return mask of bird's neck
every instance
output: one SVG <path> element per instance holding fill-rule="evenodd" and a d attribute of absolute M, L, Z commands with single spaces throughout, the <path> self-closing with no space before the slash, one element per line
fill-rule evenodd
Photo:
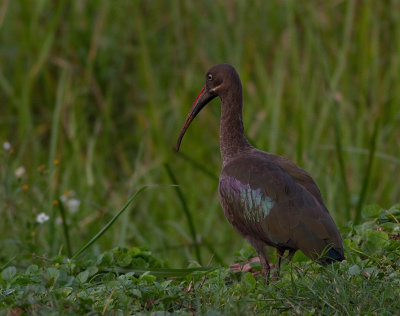
<path fill-rule="evenodd" d="M 242 94 L 240 90 L 236 94 L 232 94 L 221 99 L 222 104 L 221 107 L 220 139 L 220 147 L 223 167 L 237 155 L 251 148 L 251 146 L 247 140 L 244 131 L 242 109 Z"/>

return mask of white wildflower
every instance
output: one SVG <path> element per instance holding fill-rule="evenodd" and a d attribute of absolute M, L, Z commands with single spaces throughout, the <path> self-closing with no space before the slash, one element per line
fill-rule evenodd
<path fill-rule="evenodd" d="M 16 174 L 14 175 L 18 178 L 20 178 L 25 174 L 25 170 L 26 171 L 24 166 L 20 166 L 22 167 L 17 168 L 14 173 Z"/>
<path fill-rule="evenodd" d="M 77 212 L 80 206 L 80 201 L 78 199 L 72 198 L 73 199 L 69 199 L 66 204 L 68 209 L 70 213 L 74 213 Z"/>
<path fill-rule="evenodd" d="M 65 194 L 64 194 L 60 196 L 60 200 L 65 204 L 66 204 L 68 200 L 68 196 Z"/>
<path fill-rule="evenodd" d="M 80 206 L 80 200 L 76 199 L 75 196 L 76 194 L 74 190 L 63 192 L 65 193 L 60 196 L 60 199 L 70 213 L 74 213 L 78 211 Z"/>
<path fill-rule="evenodd" d="M 11 149 L 11 144 L 7 141 L 3 143 L 3 147 L 5 151 L 6 149 L 7 151 Z"/>
<path fill-rule="evenodd" d="M 36 220 L 37 223 L 41 224 L 49 220 L 49 216 L 43 212 L 41 212 L 41 213 L 37 215 Z"/>

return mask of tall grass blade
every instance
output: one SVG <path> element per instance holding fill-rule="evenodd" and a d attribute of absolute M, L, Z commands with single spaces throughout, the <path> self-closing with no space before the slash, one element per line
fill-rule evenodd
<path fill-rule="evenodd" d="M 376 140 L 378 135 L 379 125 L 380 119 L 379 121 L 379 117 L 375 122 L 373 133 L 370 142 L 370 148 L 369 152 L 368 161 L 364 175 L 364 177 L 360 194 L 356 209 L 355 217 L 354 220 L 354 224 L 358 224 L 360 222 L 362 209 L 363 207 L 367 192 L 370 176 L 372 171 L 372 167 L 375 155 L 376 147 Z"/>
<path fill-rule="evenodd" d="M 154 276 L 163 277 L 184 277 L 192 273 L 197 272 L 207 272 L 212 270 L 216 268 L 210 267 L 196 267 L 192 268 L 175 269 L 171 268 L 149 268 L 151 269 L 131 268 L 133 269 L 125 268 L 105 269 L 102 271 L 109 272 L 127 273 L 132 272 L 142 274 L 147 272 Z"/>
<path fill-rule="evenodd" d="M 0 271 L 1 271 L 7 267 L 17 256 L 16 254 L 15 256 L 14 256 L 6 262 L 1 266 L 0 267 Z"/>
<path fill-rule="evenodd" d="M 181 203 L 182 207 L 182 209 L 186 217 L 193 242 L 195 248 L 196 258 L 199 263 L 202 264 L 201 259 L 200 249 L 199 245 L 197 241 L 197 236 L 194 223 L 189 209 L 186 202 L 185 198 L 180 188 L 177 184 L 178 184 L 177 180 L 174 175 L 171 169 L 167 163 L 165 163 L 164 166 L 172 182 L 178 186 L 175 186 L 175 191 Z"/>
<path fill-rule="evenodd" d="M 64 206 L 60 198 L 57 199 L 60 213 L 62 220 L 62 224 L 64 236 L 66 244 L 68 258 L 72 256 L 72 251 L 69 234 L 69 228 L 66 221 L 66 214 Z"/>
<path fill-rule="evenodd" d="M 5 18 L 8 6 L 9 0 L 4 0 L 1 6 L 0 7 L 0 30 L 3 24 L 4 18 Z"/>
<path fill-rule="evenodd" d="M 339 169 L 342 183 L 343 187 L 343 193 L 345 205 L 345 214 L 346 220 L 349 220 L 351 216 L 350 213 L 350 194 L 346 174 L 346 170 L 345 166 L 343 148 L 341 139 L 342 139 L 339 116 L 338 111 L 339 113 L 338 104 L 335 100 L 333 104 L 334 120 L 334 124 L 335 144 L 337 157 L 339 165 Z"/>
<path fill-rule="evenodd" d="M 75 253 L 72 257 L 72 258 L 76 258 L 88 248 L 95 242 L 111 227 L 121 214 L 125 213 L 124 212 L 129 206 L 138 196 L 143 191 L 148 188 L 147 186 L 143 186 L 132 196 L 120 210 L 103 228 L 88 242 Z"/>
<path fill-rule="evenodd" d="M 51 123 L 50 146 L 48 161 L 49 171 L 49 175 L 48 182 L 50 187 L 49 202 L 51 209 L 52 207 L 53 216 L 51 217 L 55 218 L 55 211 L 53 207 L 53 202 L 56 189 L 56 183 L 55 179 L 56 171 L 56 167 L 55 162 L 59 139 L 59 133 L 61 124 L 60 120 L 62 107 L 63 107 L 66 91 L 67 86 L 69 78 L 69 72 L 64 69 L 58 83 L 57 90 L 56 99 Z M 50 233 L 51 236 L 55 236 L 55 222 L 51 220 Z M 51 248 L 54 253 L 56 246 L 57 238 L 53 238 Z"/>

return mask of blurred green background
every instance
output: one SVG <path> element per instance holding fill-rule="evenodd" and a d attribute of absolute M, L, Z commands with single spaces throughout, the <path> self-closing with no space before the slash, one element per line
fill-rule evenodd
<path fill-rule="evenodd" d="M 90 250 L 97 253 L 116 246 L 146 245 L 157 255 L 168 260 L 172 266 L 182 266 L 199 259 L 194 246 L 198 244 L 202 263 L 232 263 L 235 252 L 247 243 L 233 231 L 224 217 L 217 198 L 218 175 L 220 171 L 219 137 L 219 100 L 214 101 L 202 111 L 184 138 L 180 155 L 172 150 L 185 117 L 202 86 L 208 68 L 223 61 L 234 65 L 241 76 L 244 89 L 244 121 L 248 138 L 258 148 L 287 157 L 308 171 L 318 184 L 328 207 L 338 225 L 361 220 L 359 213 L 364 204 L 379 204 L 386 208 L 399 201 L 400 147 L 400 1 L 214 1 L 101 1 L 2 0 L 0 8 L 0 262 L 20 261 L 32 254 L 51 256 L 58 253 L 67 254 L 60 216 L 60 201 L 65 208 L 72 249 L 76 250 L 106 224 L 131 195 L 143 185 L 158 184 L 140 195 L 134 208 L 127 212 Z M 184 206 L 190 213 L 196 236 L 194 241 Z M 37 216 L 43 211 L 50 219 L 40 225 Z M 180 191 L 169 185 L 178 183 Z"/>

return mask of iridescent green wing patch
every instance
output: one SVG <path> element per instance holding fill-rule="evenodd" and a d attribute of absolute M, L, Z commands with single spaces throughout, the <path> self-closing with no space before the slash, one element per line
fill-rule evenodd
<path fill-rule="evenodd" d="M 236 210 L 239 210 L 246 221 L 254 223 L 263 221 L 268 216 L 275 204 L 275 201 L 260 189 L 252 189 L 249 184 L 243 184 L 238 180 L 232 177 L 228 177 L 220 181 L 220 194 L 229 204 L 234 205 Z"/>

